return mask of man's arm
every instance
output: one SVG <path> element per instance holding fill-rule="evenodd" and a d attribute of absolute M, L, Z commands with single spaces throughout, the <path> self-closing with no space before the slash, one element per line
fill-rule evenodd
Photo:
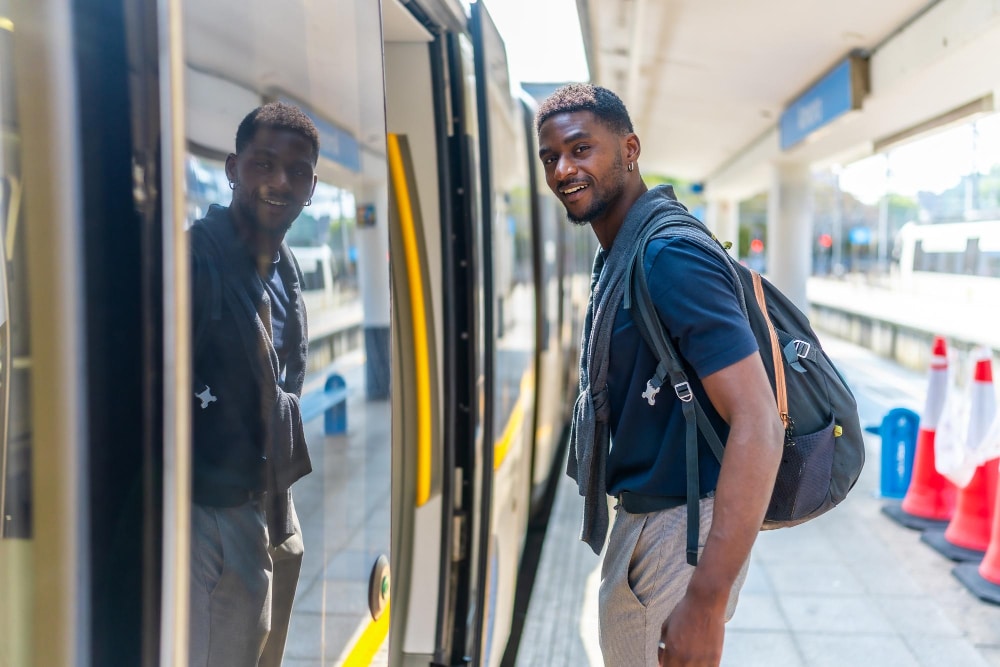
<path fill-rule="evenodd" d="M 784 441 L 783 427 L 777 413 L 774 397 L 759 354 L 751 355 L 702 379 L 703 386 L 713 405 L 730 427 L 715 498 L 713 521 L 704 549 L 684 597 L 663 625 L 661 639 L 667 648 L 661 652 L 660 663 L 663 667 L 683 665 L 716 666 L 721 660 L 725 615 L 730 590 L 749 554 L 761 526 L 772 491 Z"/>

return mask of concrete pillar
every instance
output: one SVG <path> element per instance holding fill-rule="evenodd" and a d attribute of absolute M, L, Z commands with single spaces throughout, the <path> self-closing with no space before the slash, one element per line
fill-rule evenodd
<path fill-rule="evenodd" d="M 812 200 L 810 188 L 810 172 L 807 164 L 774 164 L 768 204 L 767 239 L 766 251 L 768 279 L 783 292 L 802 310 L 807 310 L 806 281 L 811 272 Z"/>
<path fill-rule="evenodd" d="M 712 199 L 708 201 L 706 212 L 706 224 L 721 242 L 732 242 L 730 253 L 733 257 L 738 257 L 739 246 L 738 242 L 739 228 L 738 202 L 722 199 Z"/>
<path fill-rule="evenodd" d="M 720 228 L 725 235 L 725 240 L 731 240 L 733 245 L 730 251 L 733 257 L 739 258 L 741 250 L 739 241 L 740 239 L 740 220 L 739 201 L 735 200 L 727 200 L 725 210 L 722 219 L 725 223 Z"/>
<path fill-rule="evenodd" d="M 722 201 L 715 199 L 708 199 L 704 211 L 704 216 L 703 221 L 721 240 L 725 240 L 719 234 L 719 211 Z"/>
<path fill-rule="evenodd" d="M 390 394 L 390 293 L 388 219 L 388 192 L 385 183 L 361 188 L 357 202 L 358 212 L 357 229 L 359 285 L 361 293 L 366 360 L 366 395 L 369 400 L 388 399 Z"/>

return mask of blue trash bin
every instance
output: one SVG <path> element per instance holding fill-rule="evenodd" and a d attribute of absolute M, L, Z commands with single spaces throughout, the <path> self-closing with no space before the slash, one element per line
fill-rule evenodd
<path fill-rule="evenodd" d="M 903 498 L 908 488 L 911 478 L 920 418 L 916 412 L 905 408 L 894 408 L 886 414 L 877 430 L 870 427 L 866 430 L 876 433 L 881 437 L 881 454 L 880 493 L 883 498 Z"/>

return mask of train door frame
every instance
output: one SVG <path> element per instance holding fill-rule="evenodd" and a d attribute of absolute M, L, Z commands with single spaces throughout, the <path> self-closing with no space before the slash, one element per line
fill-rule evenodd
<path fill-rule="evenodd" d="M 36 571 L 47 574 L 32 581 L 31 593 L 34 612 L 29 626 L 33 635 L 26 648 L 37 664 L 60 666 L 88 664 L 90 626 L 84 604 L 90 589 L 90 574 L 76 559 L 87 547 L 89 516 L 86 503 L 86 417 L 82 390 L 84 335 L 79 323 L 84 305 L 79 277 L 82 271 L 79 160 L 80 129 L 73 114 L 55 112 L 77 108 L 76 81 L 64 75 L 74 67 L 74 28 L 69 0 L 48 0 L 14 6 L 13 22 L 21 34 L 20 46 L 14 49 L 13 65 L 22 143 L 40 147 L 22 155 L 22 180 L 31 183 L 22 196 L 25 224 L 32 360 L 31 420 L 33 436 L 32 514 L 47 518 L 33 527 L 33 563 Z M 61 415 L 61 419 L 38 419 L 39 404 Z M 44 625 L 47 629 L 45 642 L 35 629 Z M 44 460 L 60 461 L 60 466 L 41 465 Z"/>
<path fill-rule="evenodd" d="M 478 146 L 480 216 L 474 228 L 479 231 L 478 246 L 481 250 L 482 265 L 480 271 L 483 281 L 480 296 L 480 309 L 483 350 L 483 366 L 479 376 L 485 379 L 482 390 L 485 394 L 481 433 L 485 434 L 485 444 L 479 448 L 481 459 L 475 468 L 479 481 L 478 520 L 476 524 L 476 565 L 475 606 L 473 616 L 473 639 L 471 655 L 488 660 L 483 654 L 488 581 L 487 577 L 491 567 L 491 546 L 493 505 L 495 408 L 493 379 L 495 375 L 496 339 L 494 266 L 493 259 L 493 183 L 492 166 L 489 159 L 490 127 L 489 99 L 486 89 L 489 84 L 485 51 L 484 18 L 486 11 L 482 3 L 476 2 L 470 8 L 470 28 L 474 57 L 474 74 L 476 82 L 476 123 Z"/>
<path fill-rule="evenodd" d="M 131 665 L 183 664 L 186 660 L 186 513 L 177 511 L 187 479 L 184 366 L 187 319 L 186 255 L 177 218 L 167 203 L 178 195 L 175 154 L 168 143 L 180 103 L 173 73 L 179 57 L 178 4 L 172 0 L 109 3 L 96 0 L 39 0 L 16 5 L 13 17 L 20 42 L 13 62 L 24 143 L 33 148 L 23 155 L 28 271 L 31 333 L 35 572 L 32 652 L 37 665 L 84 665 L 123 661 Z M 163 589 L 165 579 L 182 579 Z"/>
<path fill-rule="evenodd" d="M 186 662 L 187 549 L 185 540 L 189 505 L 184 492 L 189 479 L 182 461 L 189 453 L 188 391 L 186 346 L 189 324 L 187 304 L 187 256 L 182 219 L 168 203 L 183 194 L 183 180 L 178 180 L 176 150 L 178 137 L 184 137 L 182 115 L 164 116 L 164 110 L 182 105 L 177 64 L 182 55 L 177 27 L 178 4 L 167 0 L 115 4 L 90 0 L 75 3 L 79 34 L 89 41 L 77 43 L 80 81 L 80 123 L 84 127 L 81 162 L 84 166 L 85 282 L 87 303 L 104 303 L 106 308 L 88 308 L 88 414 L 91 448 L 90 475 L 92 602 L 92 658 L 95 665 L 120 660 L 150 665 Z M 163 603 L 185 618 L 182 624 L 163 626 Z M 164 577 L 177 585 L 164 596 Z"/>

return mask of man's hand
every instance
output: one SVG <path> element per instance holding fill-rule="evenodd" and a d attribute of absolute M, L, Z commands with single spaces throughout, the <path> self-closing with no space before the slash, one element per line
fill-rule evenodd
<path fill-rule="evenodd" d="M 690 595 L 686 595 L 662 625 L 660 646 L 664 647 L 658 650 L 658 664 L 662 667 L 716 667 L 720 664 L 723 646 L 724 630 L 725 604 L 721 609 L 712 609 L 692 599 Z"/>

